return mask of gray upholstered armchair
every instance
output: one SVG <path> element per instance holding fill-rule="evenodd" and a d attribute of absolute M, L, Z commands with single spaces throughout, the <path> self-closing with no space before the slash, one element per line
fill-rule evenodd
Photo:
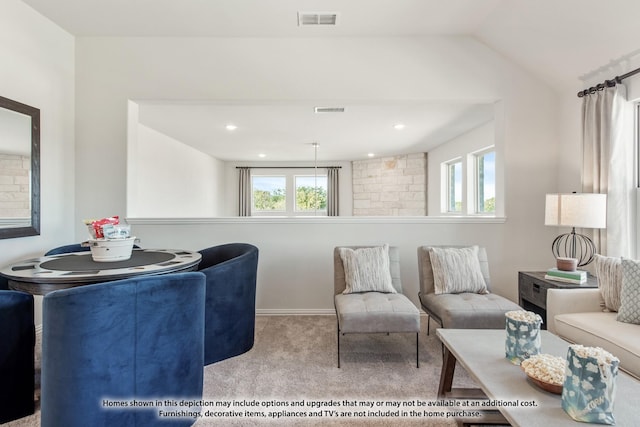
<path fill-rule="evenodd" d="M 388 247 L 389 267 L 393 289 L 389 292 L 379 292 L 375 291 L 344 293 L 347 286 L 347 280 L 345 276 L 345 268 L 340 252 L 341 248 L 337 246 L 334 250 L 334 300 L 337 317 L 337 339 L 338 367 L 340 367 L 340 336 L 349 333 L 416 333 L 416 364 L 419 368 L 419 350 L 420 314 L 417 308 L 402 292 L 400 277 L 400 269 L 399 252 L 396 247 Z M 341 247 L 351 249 L 364 249 L 372 247 Z"/>
<path fill-rule="evenodd" d="M 418 247 L 418 263 L 420 287 L 419 297 L 422 307 L 428 315 L 428 329 L 430 325 L 430 319 L 433 318 L 444 328 L 469 329 L 505 329 L 505 313 L 514 310 L 522 310 L 518 305 L 503 297 L 492 293 L 485 293 L 465 292 L 436 294 L 434 283 L 434 274 L 428 246 Z M 481 273 L 488 291 L 490 291 L 489 263 L 485 247 L 479 247 L 477 254 Z"/>

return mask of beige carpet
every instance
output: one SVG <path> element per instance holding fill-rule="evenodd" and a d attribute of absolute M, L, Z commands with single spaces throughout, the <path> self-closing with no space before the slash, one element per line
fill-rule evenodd
<path fill-rule="evenodd" d="M 265 416 L 236 417 L 200 417 L 194 426 L 247 426 L 260 425 L 331 426 L 395 426 L 399 425 L 456 426 L 453 420 L 420 416 L 426 408 L 411 407 L 415 403 L 435 400 L 442 362 L 441 346 L 434 333 L 428 336 L 423 332 L 420 337 L 420 368 L 415 367 L 415 334 L 348 335 L 342 338 L 342 367 L 337 369 L 336 350 L 336 325 L 334 316 L 259 316 L 256 321 L 256 338 L 254 348 L 243 355 L 205 367 L 203 400 L 210 404 L 202 412 L 232 411 L 246 415 L 245 411 L 263 412 Z M 34 415 L 6 424 L 9 427 L 39 427 L 39 410 Z M 473 382 L 460 367 L 453 383 L 457 386 L 472 386 Z M 260 405 L 256 407 L 238 405 L 226 410 L 221 405 L 231 401 Z M 371 401 L 374 408 L 344 406 L 354 402 L 358 405 Z M 288 412 L 278 419 L 268 418 L 269 412 Z M 400 402 L 400 409 L 387 406 L 387 402 Z M 396 411 L 403 411 L 407 417 L 390 416 Z M 290 417 L 293 411 L 301 412 L 306 417 Z M 325 406 L 332 403 L 340 406 Z"/>

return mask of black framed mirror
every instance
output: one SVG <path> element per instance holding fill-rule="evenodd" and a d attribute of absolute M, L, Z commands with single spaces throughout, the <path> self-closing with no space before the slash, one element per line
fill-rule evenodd
<path fill-rule="evenodd" d="M 0 96 L 0 165 L 0 232 L 0 239 L 40 235 L 40 109 Z"/>

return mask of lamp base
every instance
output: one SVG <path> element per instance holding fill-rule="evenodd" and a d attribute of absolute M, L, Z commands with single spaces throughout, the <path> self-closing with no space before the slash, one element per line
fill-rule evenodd
<path fill-rule="evenodd" d="M 575 227 L 571 233 L 563 234 L 559 235 L 552 243 L 552 252 L 556 258 L 573 258 L 577 259 L 577 267 L 585 266 L 592 262 L 597 251 L 595 244 L 590 238 L 584 235 L 575 233 Z"/>

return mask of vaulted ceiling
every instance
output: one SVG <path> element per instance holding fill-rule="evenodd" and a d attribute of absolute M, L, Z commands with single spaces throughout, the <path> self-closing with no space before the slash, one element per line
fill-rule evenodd
<path fill-rule="evenodd" d="M 79 37 L 259 37 L 283 38 L 290 37 L 358 37 L 465 36 L 475 38 L 522 67 L 560 92 L 573 94 L 601 71 L 609 78 L 629 70 L 624 58 L 640 57 L 640 0 L 107 0 L 22 0 L 73 35 Z M 189 110 L 153 105 L 142 106 L 141 123 L 200 149 L 193 134 L 199 131 L 210 136 L 218 132 L 220 142 L 227 139 L 222 121 L 216 131 L 207 121 L 194 122 L 189 129 L 170 127 L 171 123 L 187 123 L 200 114 L 211 116 L 209 110 L 217 106 L 195 106 Z M 336 13 L 336 25 L 299 26 L 298 15 L 304 13 Z M 487 121 L 484 116 L 450 108 L 441 119 L 442 125 L 454 122 L 453 118 L 463 116 L 476 119 L 476 126 Z M 262 142 L 267 134 L 282 142 L 287 136 L 298 142 L 301 138 L 291 126 L 285 133 L 264 126 L 260 132 Z M 376 123 L 386 116 L 390 121 L 389 107 L 367 106 L 373 116 L 363 116 L 362 123 Z M 410 152 L 418 137 L 417 127 L 404 131 L 405 151 Z M 232 144 L 224 144 L 229 152 L 219 153 L 221 158 L 242 158 L 242 152 L 233 153 Z M 432 147 L 452 133 L 443 129 L 431 139 Z M 254 116 L 262 118 L 265 125 L 278 122 L 264 111 Z M 282 160 L 294 158 L 292 148 L 287 148 L 277 157 Z M 341 136 L 353 133 L 352 128 L 340 128 Z M 349 159 L 359 156 L 344 153 L 335 157 Z M 371 144 L 381 134 L 365 138 Z M 354 122 L 349 125 L 361 129 L 361 123 Z M 366 147 L 357 147 L 361 157 Z M 353 143 L 338 146 L 356 148 Z M 309 127 L 304 124 L 297 124 L 301 130 Z M 166 114 L 170 114 L 175 120 L 166 120 Z M 289 117 L 299 113 L 286 111 Z"/>
<path fill-rule="evenodd" d="M 579 85 L 579 79 L 625 56 L 640 54 L 640 1 L 632 0 L 209 0 L 22 0 L 75 36 L 252 37 L 304 37 L 466 35 L 474 37 L 526 68 L 553 86 L 566 88 L 567 84 Z M 336 27 L 299 27 L 297 12 L 334 12 L 338 14 Z"/>

